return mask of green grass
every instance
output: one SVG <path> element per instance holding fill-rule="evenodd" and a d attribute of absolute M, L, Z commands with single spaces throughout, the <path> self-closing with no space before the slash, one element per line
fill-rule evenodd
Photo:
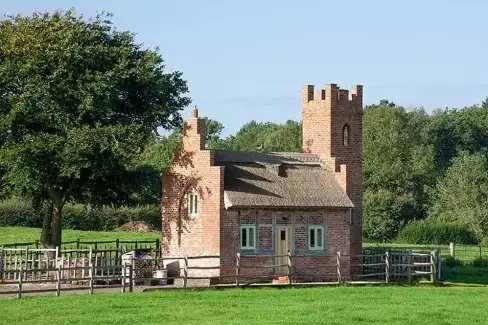
<path fill-rule="evenodd" d="M 484 324 L 488 316 L 488 311 L 485 307 L 488 300 L 488 290 L 483 288 L 395 287 L 324 287 L 312 288 L 276 289 L 276 288 L 185 291 L 161 291 L 145 293 L 123 294 L 68 295 L 59 297 L 31 297 L 0 301 L 0 324 L 92 324 L 227 324 L 337 324 L 389 324 Z"/>
<path fill-rule="evenodd" d="M 62 237 L 63 242 L 74 241 L 78 239 L 78 238 L 83 241 L 106 241 L 115 240 L 118 238 L 121 240 L 155 240 L 161 237 L 160 232 L 141 233 L 123 232 L 105 232 L 91 231 L 69 230 L 63 230 Z M 39 240 L 41 230 L 37 228 L 13 227 L 0 227 L 0 244 L 33 242 L 34 241 Z"/>

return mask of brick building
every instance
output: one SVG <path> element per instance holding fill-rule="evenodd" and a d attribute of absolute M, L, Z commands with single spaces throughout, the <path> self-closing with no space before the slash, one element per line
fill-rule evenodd
<path fill-rule="evenodd" d="M 174 154 L 173 167 L 165 171 L 163 178 L 162 213 L 163 239 L 163 255 L 166 259 L 169 272 L 181 267 L 181 263 L 170 257 L 205 255 L 235 256 L 239 252 L 244 256 L 241 260 L 242 265 L 283 264 L 281 260 L 272 256 L 285 254 L 289 250 L 295 255 L 308 255 L 295 261 L 297 277 L 306 280 L 313 273 L 324 275 L 325 270 L 308 269 L 302 271 L 300 265 L 335 265 L 335 253 L 340 252 L 343 256 L 343 275 L 359 271 L 348 266 L 355 263 L 354 256 L 361 254 L 362 238 L 362 86 L 353 86 L 351 97 L 348 90 L 339 89 L 336 84 L 329 84 L 314 95 L 314 86 L 304 86 L 302 95 L 303 141 L 302 153 L 273 153 L 206 150 L 204 124 L 198 117 L 197 108 L 193 110 L 191 120 L 185 122 L 182 151 Z M 218 276 L 234 274 L 232 259 L 206 259 L 205 266 L 230 266 L 225 270 L 202 270 L 200 274 Z M 243 269 L 243 274 L 256 275 L 272 275 L 281 272 L 272 268 Z"/>

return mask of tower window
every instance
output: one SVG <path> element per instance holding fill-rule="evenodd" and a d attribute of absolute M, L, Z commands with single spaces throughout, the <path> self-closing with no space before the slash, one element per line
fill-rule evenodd
<path fill-rule="evenodd" d="M 348 146 L 349 144 L 349 128 L 347 124 L 343 127 L 343 144 L 344 146 Z"/>

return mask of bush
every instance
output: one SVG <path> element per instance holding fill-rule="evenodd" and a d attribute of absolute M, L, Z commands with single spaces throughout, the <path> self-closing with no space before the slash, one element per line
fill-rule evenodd
<path fill-rule="evenodd" d="M 364 197 L 363 226 L 363 233 L 365 238 L 370 241 L 379 242 L 390 241 L 395 237 L 401 228 L 405 225 L 412 213 L 413 199 L 407 195 L 398 195 L 389 190 L 381 189 L 377 191 L 365 190 Z"/>
<path fill-rule="evenodd" d="M 428 221 L 417 221 L 415 222 L 411 222 L 400 231 L 395 241 L 399 243 L 419 244 L 428 245 L 432 244 L 439 245 L 446 245 L 452 242 L 460 244 L 473 244 L 477 243 L 476 235 L 469 229 L 465 226 L 455 224 L 451 223 L 451 224 Z"/>
<path fill-rule="evenodd" d="M 33 227 L 38 228 L 42 227 L 42 215 L 34 208 L 30 202 L 18 199 L 11 199 L 4 201 L 0 201 L 0 226 L 12 226 Z"/>
<path fill-rule="evenodd" d="M 462 262 L 450 256 L 449 256 L 442 260 L 442 265 L 444 265 L 448 267 L 453 267 L 462 265 Z"/>
<path fill-rule="evenodd" d="M 472 261 L 472 265 L 476 268 L 487 268 L 488 266 L 488 259 L 484 258 L 476 258 L 476 259 Z"/>
<path fill-rule="evenodd" d="M 145 222 L 157 229 L 161 229 L 161 214 L 159 205 L 148 205 L 132 207 L 110 207 L 94 208 L 86 205 L 78 204 L 66 204 L 63 209 L 62 216 L 62 225 L 64 229 L 105 231 L 112 230 L 130 221 L 140 221 Z M 0 226 L 13 226 L 34 227 L 38 228 L 42 227 L 43 218 L 45 209 L 35 209 L 29 201 L 16 199 L 0 202 Z"/>

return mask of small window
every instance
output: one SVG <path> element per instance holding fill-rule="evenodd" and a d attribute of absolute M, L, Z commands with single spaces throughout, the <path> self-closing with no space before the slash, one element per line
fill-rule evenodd
<path fill-rule="evenodd" d="M 320 226 L 310 226 L 309 228 L 308 245 L 310 250 L 323 250 L 324 248 L 324 227 Z"/>
<path fill-rule="evenodd" d="M 188 197 L 188 214 L 189 216 L 193 216 L 197 215 L 198 211 L 198 195 L 195 193 L 190 193 Z"/>
<path fill-rule="evenodd" d="M 344 146 L 348 146 L 349 142 L 349 129 L 348 125 L 345 125 L 343 128 L 343 144 Z"/>
<path fill-rule="evenodd" d="M 240 235 L 240 245 L 241 249 L 254 249 L 255 247 L 255 226 L 253 225 L 243 225 L 241 226 Z"/>

